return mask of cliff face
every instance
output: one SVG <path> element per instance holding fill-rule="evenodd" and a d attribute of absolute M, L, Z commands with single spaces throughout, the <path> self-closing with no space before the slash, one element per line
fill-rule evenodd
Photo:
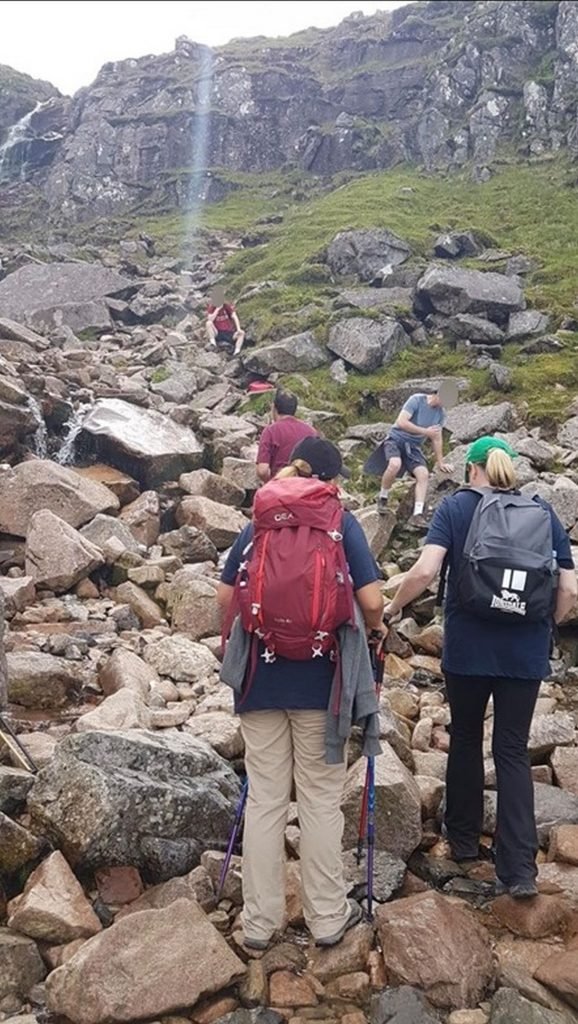
<path fill-rule="evenodd" d="M 25 181 L 38 184 L 53 214 L 75 220 L 125 209 L 152 196 L 179 207 L 216 188 L 209 170 L 256 172 L 296 165 L 315 174 L 330 175 L 344 169 L 369 170 L 408 160 L 432 169 L 456 167 L 471 161 L 477 178 L 487 177 L 499 146 L 509 144 L 525 155 L 537 155 L 564 147 L 578 151 L 578 0 L 442 2 L 420 3 L 368 17 L 353 15 L 332 30 L 309 30 L 283 40 L 237 40 L 215 51 L 180 37 L 172 53 L 105 65 L 94 83 L 66 101 L 54 95 L 30 116 L 15 153 L 6 143 L 0 153 L 0 182 Z"/>

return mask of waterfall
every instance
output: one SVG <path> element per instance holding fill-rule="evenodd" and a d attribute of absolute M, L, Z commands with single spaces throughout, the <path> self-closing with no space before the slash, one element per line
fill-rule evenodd
<path fill-rule="evenodd" d="M 214 56 L 211 50 L 205 49 L 201 55 L 196 100 L 196 109 L 193 117 L 191 147 L 189 196 L 189 206 L 187 216 L 187 238 L 190 243 L 198 240 L 198 232 L 200 227 L 207 186 L 206 181 L 206 170 L 209 160 L 211 121 L 211 111 L 214 77 Z"/>
<path fill-rule="evenodd" d="M 48 432 L 41 408 L 36 399 L 32 396 L 28 396 L 28 403 L 30 408 L 37 423 L 37 427 L 33 437 L 32 445 L 35 454 L 42 459 L 46 459 L 48 452 Z"/>
<path fill-rule="evenodd" d="M 80 404 L 66 424 L 66 433 L 59 449 L 55 455 L 53 460 L 62 465 L 70 465 L 74 463 L 75 453 L 75 444 L 78 436 L 82 429 L 84 421 L 91 406 L 89 403 Z"/>
<path fill-rule="evenodd" d="M 26 160 L 26 150 L 29 139 L 31 121 L 34 114 L 43 106 L 43 102 L 38 102 L 33 109 L 26 114 L 15 124 L 10 127 L 6 140 L 0 147 L 0 182 L 8 180 L 22 180 L 24 175 Z"/>

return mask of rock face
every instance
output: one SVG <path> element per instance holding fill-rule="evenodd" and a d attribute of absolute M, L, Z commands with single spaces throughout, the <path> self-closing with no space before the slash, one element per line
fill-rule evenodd
<path fill-rule="evenodd" d="M 0 315 L 18 320 L 27 320 L 36 327 L 50 327 L 60 322 L 66 324 L 74 331 L 82 331 L 90 327 L 105 328 L 111 325 L 110 312 L 105 300 L 134 290 L 134 283 L 114 270 L 103 267 L 100 263 L 79 263 L 29 264 L 15 271 L 0 282 Z"/>
<path fill-rule="evenodd" d="M 55 944 L 63 944 L 79 938 L 87 938 L 98 933 L 102 926 L 84 894 L 82 888 L 59 851 L 55 851 L 30 875 L 22 895 L 9 908 L 9 926 L 15 930 L 36 939 Z"/>
<path fill-rule="evenodd" d="M 390 318 L 384 321 L 373 321 L 363 318 L 351 318 L 339 322 L 331 328 L 328 345 L 330 351 L 361 372 L 369 373 L 390 362 L 396 354 L 410 345 L 410 339 L 400 324 Z"/>
<path fill-rule="evenodd" d="M 151 870 L 151 864 L 168 866 L 176 851 L 182 851 L 187 871 L 197 863 L 202 849 L 227 840 L 239 789 L 236 778 L 225 762 L 204 743 L 186 735 L 159 736 L 133 729 L 128 733 L 90 732 L 68 737 L 60 743 L 52 762 L 39 773 L 29 797 L 29 806 L 34 818 L 59 846 L 71 864 L 96 867 L 122 863 Z M 157 866 L 153 874 L 164 874 Z"/>
<path fill-rule="evenodd" d="M 63 593 L 104 563 L 102 551 L 83 536 L 79 532 L 49 511 L 39 511 L 34 514 L 30 522 L 26 545 L 26 571 L 36 586 Z"/>
<path fill-rule="evenodd" d="M 165 480 L 178 478 L 181 473 L 200 468 L 203 456 L 203 447 L 190 429 L 155 411 L 145 410 L 119 399 L 103 399 L 97 403 L 83 422 L 83 432 L 96 440 L 96 446 L 104 459 L 121 469 L 127 470 L 147 487 L 152 487 Z"/>
<path fill-rule="evenodd" d="M 431 310 L 450 316 L 462 313 L 485 316 L 499 324 L 506 323 L 511 313 L 523 309 L 525 304 L 523 292 L 519 284 L 512 278 L 492 272 L 484 272 L 453 267 L 431 266 L 417 283 L 416 300 L 424 310 Z"/>
<path fill-rule="evenodd" d="M 12 469 L 4 469 L 0 477 L 0 532 L 25 537 L 32 517 L 37 511 L 48 510 L 75 528 L 82 526 L 98 514 L 117 510 L 119 506 L 118 500 L 109 489 L 82 476 L 67 468 L 45 460 L 24 461 Z"/>
<path fill-rule="evenodd" d="M 401 264 L 407 260 L 411 254 L 409 244 L 387 229 L 371 229 L 369 230 L 351 230 L 338 233 L 329 245 L 327 251 L 327 263 L 333 273 L 339 276 L 355 276 L 364 281 L 370 281 L 386 266 L 394 267 Z"/>
<path fill-rule="evenodd" d="M 328 363 L 329 359 L 327 352 L 320 346 L 311 332 L 307 332 L 291 336 L 279 342 L 257 349 L 244 357 L 244 364 L 249 371 L 266 376 L 273 372 L 293 373 L 315 369 Z"/>
<path fill-rule="evenodd" d="M 192 901 L 180 899 L 165 909 L 142 911 L 139 915 L 126 917 L 82 946 L 72 959 L 51 974 L 47 987 L 48 1005 L 53 1013 L 64 1016 L 76 1024 L 101 1024 L 154 1018 L 195 1005 L 199 999 L 223 988 L 242 977 L 245 968 L 210 922 L 203 910 Z"/>

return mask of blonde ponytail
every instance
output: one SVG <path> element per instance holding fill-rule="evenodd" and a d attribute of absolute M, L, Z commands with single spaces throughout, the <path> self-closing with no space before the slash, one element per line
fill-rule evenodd
<path fill-rule="evenodd" d="M 276 474 L 275 479 L 284 479 L 296 477 L 303 477 L 310 478 L 313 474 L 312 468 L 309 463 L 302 459 L 294 459 L 291 464 L 281 470 Z"/>
<path fill-rule="evenodd" d="M 516 475 L 514 466 L 511 457 L 503 450 L 499 448 L 492 448 L 488 454 L 487 460 L 484 468 L 490 485 L 492 487 L 503 490 L 510 490 L 516 487 Z"/>

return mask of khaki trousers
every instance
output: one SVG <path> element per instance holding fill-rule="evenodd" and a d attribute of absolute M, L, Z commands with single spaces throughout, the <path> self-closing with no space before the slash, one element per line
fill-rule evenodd
<path fill-rule="evenodd" d="M 343 816 L 340 807 L 347 764 L 329 765 L 325 764 L 325 711 L 304 710 L 294 711 L 271 710 L 241 713 L 241 726 L 246 748 L 245 762 L 249 780 L 249 789 L 243 845 L 243 897 L 242 927 L 246 937 L 268 940 L 274 932 L 284 927 L 285 909 L 285 852 L 284 837 L 293 782 L 296 789 L 300 830 L 300 850 L 304 914 L 307 925 L 315 939 L 330 936 L 342 927 L 350 913 L 343 874 L 342 853 Z"/>

